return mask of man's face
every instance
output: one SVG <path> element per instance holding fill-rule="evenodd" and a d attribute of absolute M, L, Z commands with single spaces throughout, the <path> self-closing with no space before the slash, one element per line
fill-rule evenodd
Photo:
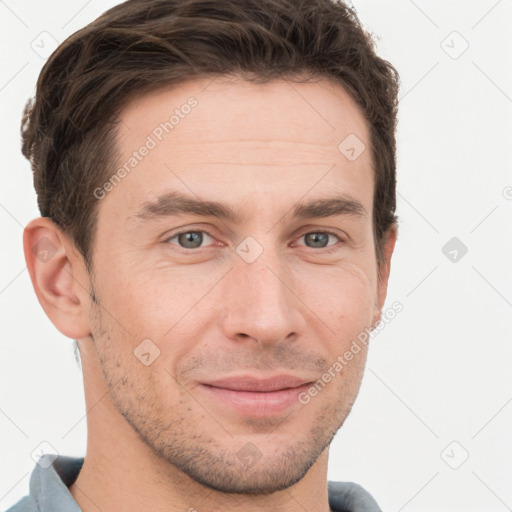
<path fill-rule="evenodd" d="M 272 492 L 297 482 L 323 453 L 347 416 L 358 392 L 366 358 L 365 347 L 306 404 L 299 398 L 348 350 L 357 335 L 373 324 L 382 305 L 372 227 L 373 171 L 371 165 L 368 128 L 360 111 L 341 87 L 325 82 L 304 84 L 276 81 L 262 85 L 220 79 L 189 83 L 174 90 L 149 94 L 131 103 L 122 113 L 119 166 L 128 169 L 101 200 L 93 256 L 93 285 L 99 307 L 91 302 L 90 329 L 113 404 L 153 452 L 200 483 L 225 492 Z M 214 209 L 193 210 L 177 197 L 221 203 L 235 215 L 222 217 Z M 297 205 L 339 198 L 340 202 L 327 205 L 329 215 L 309 210 L 294 216 Z M 362 147 L 358 141 L 354 150 L 338 145 L 352 133 L 368 148 L 359 155 Z M 173 129 L 161 127 L 178 110 Z"/>

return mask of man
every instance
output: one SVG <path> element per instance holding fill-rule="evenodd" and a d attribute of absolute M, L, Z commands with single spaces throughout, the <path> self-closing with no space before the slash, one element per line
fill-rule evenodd
<path fill-rule="evenodd" d="M 327 482 L 328 447 L 350 411 L 360 388 L 368 343 L 353 344 L 380 321 L 396 237 L 395 206 L 395 139 L 398 75 L 391 65 L 375 55 L 371 39 L 348 6 L 329 0 L 131 0 L 114 8 L 66 40 L 47 61 L 38 80 L 35 101 L 27 105 L 22 126 L 24 154 L 32 163 L 41 216 L 27 224 L 24 235 L 25 256 L 34 288 L 43 309 L 60 332 L 77 341 L 82 364 L 87 411 L 88 441 L 85 459 L 45 454 L 31 475 L 30 494 L 9 510 L 13 511 L 125 510 L 243 511 L 378 511 L 379 507 L 369 493 L 355 483 Z"/>

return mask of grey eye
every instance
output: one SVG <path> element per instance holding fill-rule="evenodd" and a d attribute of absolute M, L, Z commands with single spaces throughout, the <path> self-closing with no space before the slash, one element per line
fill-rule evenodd
<path fill-rule="evenodd" d="M 305 243 L 308 247 L 319 248 L 323 248 L 329 246 L 329 235 L 336 238 L 340 238 L 336 235 L 328 232 L 311 232 L 304 235 L 303 236 Z"/>
<path fill-rule="evenodd" d="M 166 240 L 169 242 L 177 238 L 177 242 L 180 247 L 188 249 L 193 249 L 201 247 L 204 240 L 204 235 L 209 236 L 206 232 L 200 231 L 189 231 L 185 232 L 179 233 Z"/>
<path fill-rule="evenodd" d="M 196 248 L 201 246 L 203 239 L 202 232 L 189 232 L 178 235 L 178 240 L 180 244 L 185 248 Z"/>

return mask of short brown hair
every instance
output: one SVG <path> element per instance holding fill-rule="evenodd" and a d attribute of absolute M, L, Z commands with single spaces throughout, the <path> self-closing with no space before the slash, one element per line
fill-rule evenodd
<path fill-rule="evenodd" d="M 130 0 L 110 9 L 97 19 L 65 40 L 45 63 L 38 79 L 35 100 L 27 101 L 22 120 L 22 152 L 31 163 L 40 214 L 51 218 L 74 242 L 90 269 L 98 206 L 93 190 L 112 175 L 116 155 L 116 137 L 120 110 L 134 96 L 199 78 L 232 75 L 260 83 L 273 79 L 291 79 L 305 76 L 332 79 L 342 85 L 360 107 L 370 127 L 370 141 L 375 180 L 373 226 L 378 262 L 382 261 L 381 247 L 386 233 L 396 220 L 396 164 L 395 133 L 397 120 L 399 75 L 391 64 L 376 55 L 371 35 L 364 30 L 354 10 L 338 0 Z"/>

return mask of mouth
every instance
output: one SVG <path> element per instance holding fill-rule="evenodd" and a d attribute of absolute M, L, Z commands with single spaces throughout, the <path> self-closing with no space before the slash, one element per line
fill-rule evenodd
<path fill-rule="evenodd" d="M 223 406 L 226 406 L 244 415 L 256 417 L 268 417 L 283 413 L 295 405 L 301 404 L 298 399 L 299 394 L 303 392 L 311 385 L 311 381 L 297 377 L 284 375 L 279 375 L 271 378 L 261 379 L 248 376 L 244 376 L 221 379 L 209 382 L 202 382 L 201 387 L 208 395 Z"/>

